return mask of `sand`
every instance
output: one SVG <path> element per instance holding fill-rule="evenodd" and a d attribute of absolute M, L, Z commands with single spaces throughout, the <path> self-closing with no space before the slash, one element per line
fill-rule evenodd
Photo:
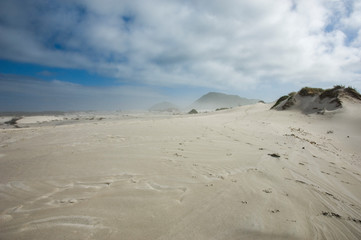
<path fill-rule="evenodd" d="M 60 118 L 45 125 L 38 123 L 38 119 L 22 119 L 28 126 L 20 128 L 6 128 L 0 130 L 0 239 L 196 239 L 361 239 L 361 107 L 352 103 L 345 103 L 344 108 L 321 115 L 305 115 L 297 111 L 282 111 L 268 110 L 272 105 L 259 103 L 223 111 L 190 115 L 142 115 L 103 119 L 81 120 L 59 125 Z"/>
<path fill-rule="evenodd" d="M 17 123 L 20 124 L 26 124 L 41 123 L 55 121 L 60 121 L 64 120 L 64 117 L 60 116 L 30 116 L 18 120 Z"/>

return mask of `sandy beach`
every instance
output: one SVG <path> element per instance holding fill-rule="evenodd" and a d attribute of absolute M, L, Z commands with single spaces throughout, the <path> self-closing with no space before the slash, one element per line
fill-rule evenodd
<path fill-rule="evenodd" d="M 361 239 L 361 106 L 345 101 L 344 108 L 322 114 L 304 114 L 298 111 L 283 111 L 269 110 L 272 105 L 260 103 L 222 111 L 190 115 L 186 114 L 172 115 L 141 114 L 130 116 L 83 118 L 63 124 L 65 117 L 30 117 L 19 120 L 19 128 L 5 128 L 0 130 L 0 239 L 160 239 Z"/>

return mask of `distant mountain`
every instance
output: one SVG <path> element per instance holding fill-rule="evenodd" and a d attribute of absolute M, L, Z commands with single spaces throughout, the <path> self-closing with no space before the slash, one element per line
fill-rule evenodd
<path fill-rule="evenodd" d="M 161 102 L 154 105 L 150 108 L 149 107 L 149 111 L 164 112 L 178 112 L 179 110 L 178 106 L 175 105 L 175 104 L 168 102 Z"/>
<path fill-rule="evenodd" d="M 335 86 L 334 88 L 325 90 L 320 88 L 316 88 L 304 87 L 300 91 L 291 93 L 280 98 L 279 98 L 271 109 L 281 110 L 285 110 L 290 109 L 299 110 L 306 114 L 315 113 L 324 113 L 325 110 L 332 111 L 343 107 L 343 101 L 352 101 L 356 103 L 361 103 L 361 95 L 354 89 L 350 87 L 346 88 L 343 86 Z"/>
<path fill-rule="evenodd" d="M 261 100 L 243 98 L 237 95 L 230 95 L 222 93 L 214 92 L 209 92 L 194 102 L 190 107 L 199 110 L 215 110 L 219 108 L 228 108 L 245 105 L 253 104 L 258 102 Z"/>

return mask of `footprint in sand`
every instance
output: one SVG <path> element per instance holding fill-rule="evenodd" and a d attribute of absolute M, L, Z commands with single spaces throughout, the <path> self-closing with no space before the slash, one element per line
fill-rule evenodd
<path fill-rule="evenodd" d="M 218 176 L 216 177 L 222 180 L 225 180 L 225 177 L 223 176 Z"/>
<path fill-rule="evenodd" d="M 352 184 L 350 182 L 341 180 L 341 182 L 347 184 Z"/>
<path fill-rule="evenodd" d="M 277 209 L 271 209 L 273 210 L 268 210 L 272 213 L 279 213 L 281 211 Z"/>
<path fill-rule="evenodd" d="M 68 203 L 72 204 L 77 203 L 80 201 L 78 200 L 83 200 L 85 199 L 81 199 L 77 200 L 78 199 L 61 199 L 63 200 L 59 200 L 58 202 L 64 204 L 64 203 Z"/>

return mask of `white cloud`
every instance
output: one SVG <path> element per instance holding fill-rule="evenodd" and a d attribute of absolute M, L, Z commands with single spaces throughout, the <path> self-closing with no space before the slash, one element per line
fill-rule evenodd
<path fill-rule="evenodd" d="M 55 3 L 39 0 L 24 8 L 23 1 L 4 1 L 0 2 L 0 38 L 1 58 L 61 67 L 86 69 L 117 78 L 121 81 L 142 83 L 158 86 L 177 86 L 188 85 L 227 90 L 255 88 L 273 82 L 298 85 L 326 85 L 339 84 L 352 85 L 360 89 L 361 65 L 361 1 L 323 0 L 310 0 L 290 1 L 284 0 L 268 1 L 264 0 L 250 1 L 207 1 L 203 0 L 191 1 L 169 1 L 163 0 L 141 1 L 127 1 L 68 0 Z M 53 48 L 55 44 L 61 45 L 60 49 Z"/>

